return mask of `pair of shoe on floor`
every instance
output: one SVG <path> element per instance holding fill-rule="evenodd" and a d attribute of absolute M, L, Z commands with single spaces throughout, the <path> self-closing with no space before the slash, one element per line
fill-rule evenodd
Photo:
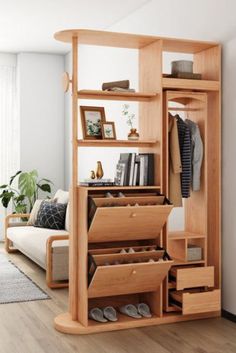
<path fill-rule="evenodd" d="M 135 305 L 131 304 L 125 305 L 119 308 L 119 311 L 123 314 L 136 319 L 139 319 L 143 317 L 148 318 L 152 317 L 149 306 L 145 303 L 140 303 Z M 113 307 L 109 306 L 102 309 L 98 308 L 94 308 L 89 311 L 89 318 L 102 323 L 105 323 L 109 321 L 114 322 L 118 320 L 116 311 Z"/>

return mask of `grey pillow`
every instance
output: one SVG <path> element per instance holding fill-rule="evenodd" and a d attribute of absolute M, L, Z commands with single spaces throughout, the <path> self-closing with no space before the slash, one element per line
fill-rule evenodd
<path fill-rule="evenodd" d="M 62 230 L 60 229 L 65 229 L 65 219 L 67 204 L 55 203 L 50 203 L 46 201 L 43 201 L 40 206 L 35 224 L 36 227 L 46 228 L 53 229 Z"/>

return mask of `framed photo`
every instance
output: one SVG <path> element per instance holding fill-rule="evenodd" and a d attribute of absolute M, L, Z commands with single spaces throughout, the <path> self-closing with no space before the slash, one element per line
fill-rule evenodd
<path fill-rule="evenodd" d="M 105 122 L 105 111 L 103 107 L 102 107 L 80 106 L 81 116 L 82 127 L 83 137 L 85 139 L 102 139 L 102 123 Z"/>
<path fill-rule="evenodd" d="M 102 122 L 102 135 L 103 139 L 115 140 L 116 138 L 115 126 L 114 122 Z"/>

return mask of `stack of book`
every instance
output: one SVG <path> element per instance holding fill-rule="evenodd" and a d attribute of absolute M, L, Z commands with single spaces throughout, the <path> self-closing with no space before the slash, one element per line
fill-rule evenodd
<path fill-rule="evenodd" d="M 116 185 L 125 186 L 139 186 L 154 185 L 154 153 L 142 153 L 138 154 L 134 153 L 121 153 L 119 161 L 116 167 L 116 173 L 114 181 Z"/>
<path fill-rule="evenodd" d="M 90 179 L 85 179 L 79 183 L 82 186 L 94 187 L 109 186 L 114 186 L 114 181 L 113 183 L 112 179 L 104 179 L 106 178 L 98 179 L 92 179 L 88 178 Z"/>

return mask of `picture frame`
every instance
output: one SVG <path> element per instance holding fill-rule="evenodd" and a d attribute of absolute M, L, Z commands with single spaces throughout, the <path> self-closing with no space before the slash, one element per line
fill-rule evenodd
<path fill-rule="evenodd" d="M 102 123 L 106 121 L 105 115 L 105 111 L 104 107 L 82 106 L 80 106 L 81 117 L 82 131 L 83 135 L 83 139 L 88 140 L 101 139 L 103 138 L 102 131 Z"/>
<path fill-rule="evenodd" d="M 102 138 L 108 140 L 116 140 L 115 124 L 116 123 L 112 122 L 104 121 L 106 122 L 102 122 Z"/>

